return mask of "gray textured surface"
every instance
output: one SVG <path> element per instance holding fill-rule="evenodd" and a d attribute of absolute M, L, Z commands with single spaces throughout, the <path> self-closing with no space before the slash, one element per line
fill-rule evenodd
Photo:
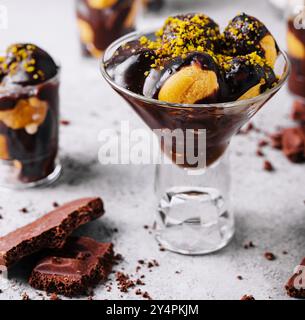
<path fill-rule="evenodd" d="M 20 192 L 0 191 L 1 214 L 4 218 L 0 223 L 0 236 L 35 219 L 52 208 L 53 200 L 61 203 L 79 197 L 90 195 L 101 195 L 105 201 L 107 213 L 106 217 L 81 229 L 80 233 L 89 234 L 99 240 L 111 240 L 115 242 L 116 249 L 127 258 L 123 265 L 128 272 L 135 272 L 137 259 L 157 259 L 161 266 L 146 275 L 146 289 L 154 299 L 239 299 L 244 294 L 252 294 L 258 299 L 285 299 L 284 284 L 291 272 L 305 254 L 305 211 L 304 204 L 305 166 L 291 165 L 278 151 L 268 150 L 267 155 L 278 170 L 272 174 L 262 171 L 262 160 L 254 156 L 258 138 L 256 134 L 236 137 L 232 143 L 232 158 L 234 207 L 236 215 L 237 231 L 235 239 L 225 250 L 210 256 L 194 258 L 160 252 L 154 239 L 142 225 L 152 224 L 154 211 L 153 202 L 153 167 L 114 166 L 102 167 L 97 160 L 98 145 L 97 136 L 101 128 L 118 128 L 118 120 L 130 120 L 136 128 L 145 126 L 124 102 L 101 79 L 96 62 L 82 59 L 79 55 L 72 1 L 2 0 L 9 7 L 9 30 L 0 31 L 1 51 L 8 44 L 18 41 L 31 41 L 42 46 L 61 61 L 63 67 L 62 82 L 62 117 L 71 121 L 71 126 L 61 127 L 61 156 L 65 169 L 61 180 L 50 188 Z M 284 47 L 285 25 L 263 0 L 241 1 L 222 1 L 223 5 L 216 5 L 219 1 L 209 1 L 197 7 L 223 24 L 238 12 L 244 10 L 257 16 L 267 23 Z M 255 119 L 256 125 L 272 132 L 276 126 L 289 123 L 288 115 L 291 99 L 284 88 Z M 10 283 L 0 282 L 0 299 L 19 299 L 25 290 L 32 299 L 42 299 L 24 282 L 24 275 L 19 268 L 12 273 Z M 95 290 L 96 298 L 115 299 L 121 296 L 115 288 L 110 294 L 101 286 Z M 263 255 L 266 250 L 274 252 L 279 258 L 271 263 L 264 259 Z M 140 25 L 160 26 L 160 18 L 150 18 Z M 252 239 L 258 248 L 247 251 L 243 249 L 243 244 Z M 18 210 L 27 206 L 31 212 L 25 215 Z M 124 298 L 136 299 L 136 295 L 132 292 Z M 119 233 L 112 234 L 112 228 L 119 228 Z M 243 275 L 244 281 L 237 280 L 237 275 Z M 289 251 L 287 257 L 282 254 L 283 250 Z M 175 271 L 182 271 L 179 276 Z"/>

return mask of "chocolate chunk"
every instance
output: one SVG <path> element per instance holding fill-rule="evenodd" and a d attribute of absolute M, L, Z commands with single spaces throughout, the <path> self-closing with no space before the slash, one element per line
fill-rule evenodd
<path fill-rule="evenodd" d="M 35 221 L 5 236 L 0 238 L 0 264 L 8 267 L 14 264 L 26 256 L 28 256 L 45 248 L 59 248 L 63 247 L 68 236 L 78 227 L 102 216 L 104 212 L 102 199 L 98 198 L 84 198 L 66 204 L 58 208 Z"/>
<path fill-rule="evenodd" d="M 289 296 L 294 298 L 305 299 L 305 257 L 292 277 L 290 278 L 285 287 Z"/>
<path fill-rule="evenodd" d="M 99 243 L 92 239 L 83 237 L 77 238 L 72 237 L 67 240 L 65 246 L 61 249 L 57 250 L 51 255 L 42 259 L 34 269 L 30 277 L 29 282 L 31 286 L 39 290 L 43 290 L 51 293 L 62 294 L 66 296 L 74 296 L 85 295 L 91 287 L 95 286 L 100 282 L 106 280 L 112 268 L 114 255 L 113 250 L 113 245 L 110 243 Z"/>
<path fill-rule="evenodd" d="M 303 162 L 305 159 L 305 126 L 301 127 L 293 128 L 290 128 L 283 130 L 283 151 L 286 156 L 293 162 Z"/>
<path fill-rule="evenodd" d="M 305 104 L 299 101 L 295 101 L 293 105 L 292 112 L 292 119 L 298 121 L 305 122 Z"/>

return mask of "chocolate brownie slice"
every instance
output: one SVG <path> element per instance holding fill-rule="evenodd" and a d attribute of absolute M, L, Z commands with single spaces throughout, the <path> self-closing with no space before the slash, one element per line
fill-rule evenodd
<path fill-rule="evenodd" d="M 79 296 L 87 293 L 88 289 L 102 281 L 106 280 L 112 269 L 114 262 L 113 244 L 109 243 L 99 243 L 92 239 L 83 237 L 77 238 L 70 237 L 63 248 L 55 251 L 51 254 L 43 259 L 37 264 L 32 273 L 29 280 L 31 286 L 39 290 L 43 290 L 51 293 L 62 294 L 66 296 Z"/>
<path fill-rule="evenodd" d="M 11 266 L 26 256 L 28 256 L 45 248 L 59 248 L 63 247 L 68 236 L 76 229 L 80 226 L 100 217 L 104 214 L 103 201 L 99 198 L 84 198 L 66 204 L 49 213 L 37 220 L 5 236 L 0 238 L 0 264 L 7 267 Z"/>

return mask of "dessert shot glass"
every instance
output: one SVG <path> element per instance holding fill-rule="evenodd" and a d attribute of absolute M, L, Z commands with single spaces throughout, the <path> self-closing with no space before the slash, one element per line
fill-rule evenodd
<path fill-rule="evenodd" d="M 61 166 L 57 157 L 58 153 L 59 127 L 59 98 L 60 70 L 57 75 L 47 81 L 40 84 L 24 86 L 16 85 L 0 87 L 0 186 L 15 189 L 21 189 L 45 185 L 55 181 L 60 176 L 61 170 Z"/>
<path fill-rule="evenodd" d="M 289 78 L 289 86 L 290 92 L 294 95 L 295 101 L 293 106 L 292 117 L 296 120 L 305 121 L 304 114 L 305 116 L 305 0 L 291 0 L 288 2 L 287 19 L 287 41 L 288 53 L 291 63 L 291 74 Z"/>
<path fill-rule="evenodd" d="M 194 167 L 187 161 L 177 162 L 186 152 L 178 146 L 184 144 L 187 139 L 185 134 L 180 140 L 175 139 L 175 143 L 168 145 L 162 141 L 159 148 L 172 160 L 172 164 L 160 164 L 156 165 L 155 184 L 155 191 L 157 203 L 156 228 L 156 239 L 164 248 L 177 253 L 188 255 L 201 255 L 215 252 L 225 247 L 233 237 L 235 231 L 233 210 L 231 200 L 231 181 L 229 147 L 232 137 L 274 96 L 287 80 L 290 67 L 288 58 L 282 50 L 276 62 L 275 71 L 279 78 L 277 85 L 270 90 L 250 99 L 226 103 L 210 104 L 174 104 L 144 97 L 128 90 L 115 83 L 107 71 L 107 62 L 114 53 L 122 44 L 139 38 L 141 34 L 133 33 L 122 38 L 113 43 L 106 51 L 102 59 L 101 66 L 102 75 L 115 91 L 121 95 L 152 130 L 166 131 L 168 135 L 178 129 L 185 133 L 189 130 L 198 136 L 192 140 L 191 146 L 199 158 L 202 157 L 201 166 Z M 198 145 L 198 141 L 205 144 L 203 148 Z M 203 136 L 203 140 L 199 139 L 199 134 Z"/>
<path fill-rule="evenodd" d="M 114 41 L 122 36 L 135 30 L 135 24 L 138 11 L 142 0 L 76 0 L 76 8 L 77 20 L 82 52 L 84 56 L 92 56 L 96 58 L 99 58 L 107 47 Z"/>

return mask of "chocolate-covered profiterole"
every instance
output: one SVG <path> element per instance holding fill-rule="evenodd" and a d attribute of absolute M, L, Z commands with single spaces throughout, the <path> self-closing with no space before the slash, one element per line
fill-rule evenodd
<path fill-rule="evenodd" d="M 240 15 L 231 21 L 229 25 L 222 34 L 218 25 L 209 17 L 203 14 L 189 14 L 168 18 L 162 28 L 154 34 L 149 34 L 122 45 L 105 64 L 106 71 L 116 84 L 146 98 L 152 98 L 156 100 L 154 109 L 150 104 L 123 93 L 125 97 L 152 129 L 207 129 L 207 165 L 211 164 L 221 157 L 227 148 L 231 138 L 249 118 L 247 108 L 234 113 L 233 109 L 226 111 L 208 104 L 231 102 L 253 98 L 274 87 L 278 81 L 273 69 L 278 53 L 278 47 L 273 37 L 264 25 L 256 19 L 245 14 Z M 188 108 L 160 107 L 157 100 L 168 103 L 188 105 Z M 175 158 L 175 150 L 164 150 L 165 153 Z M 195 104 L 207 104 L 198 108 L 190 108 Z M 258 28 L 257 32 L 253 31 L 254 26 Z M 233 42 L 233 33 L 236 37 Z"/>
<path fill-rule="evenodd" d="M 107 279 L 114 263 L 114 258 L 113 245 L 110 243 L 99 243 L 89 238 L 82 237 L 80 238 L 68 238 L 66 243 L 63 248 L 50 253 L 51 254 L 38 262 L 31 275 L 29 281 L 30 285 L 36 289 L 45 291 L 49 293 L 53 293 L 62 294 L 69 297 L 82 295 L 87 293 L 88 289 Z"/>
<path fill-rule="evenodd" d="M 15 44 L 8 48 L 5 55 L 0 58 L 0 159 L 13 163 L 12 178 L 8 177 L 5 183 L 14 184 L 14 179 L 22 183 L 36 182 L 44 179 L 53 173 L 55 169 L 55 161 L 58 149 L 59 87 L 59 68 L 49 54 L 34 44 Z M 7 172 L 1 171 L 1 180 L 5 179 Z M 2 163 L 0 169 L 4 168 Z"/>
<path fill-rule="evenodd" d="M 100 57 L 105 49 L 115 40 L 127 33 L 134 31 L 134 27 L 136 16 L 138 10 L 139 0 L 76 0 L 77 6 L 77 19 L 80 33 L 80 37 L 83 54 L 89 56 Z"/>
<path fill-rule="evenodd" d="M 236 50 L 241 51 L 241 44 L 235 42 L 229 47 L 229 43 L 224 44 L 225 34 L 231 29 L 227 28 L 224 34 L 220 33 L 218 25 L 210 18 L 203 14 L 188 14 L 190 15 L 172 17 L 168 18 L 162 29 L 155 34 L 126 44 L 117 50 L 107 64 L 107 70 L 117 84 L 140 95 L 172 103 L 194 104 L 205 103 L 231 102 L 256 96 L 263 92 L 277 83 L 277 79 L 274 73 L 273 68 L 275 58 L 270 62 L 266 57 L 261 55 L 261 48 L 254 46 L 252 52 L 249 47 L 245 48 L 245 54 L 233 54 Z M 254 32 L 254 42 L 257 36 Z M 266 50 L 266 56 L 270 56 Z M 251 21 L 255 18 L 249 17 Z M 253 34 L 249 33 L 248 38 Z M 278 48 L 275 43 L 274 48 Z M 242 17 L 246 17 L 245 13 Z"/>
<path fill-rule="evenodd" d="M 229 54 L 234 55 L 244 55 L 248 54 L 252 52 L 257 52 L 261 56 L 266 59 L 270 66 L 274 67 L 278 54 L 278 48 L 277 44 L 275 40 L 269 31 L 263 23 L 254 17 L 248 15 L 243 13 L 234 18 L 229 24 L 226 28 L 224 32 L 224 40 L 226 49 Z"/>

